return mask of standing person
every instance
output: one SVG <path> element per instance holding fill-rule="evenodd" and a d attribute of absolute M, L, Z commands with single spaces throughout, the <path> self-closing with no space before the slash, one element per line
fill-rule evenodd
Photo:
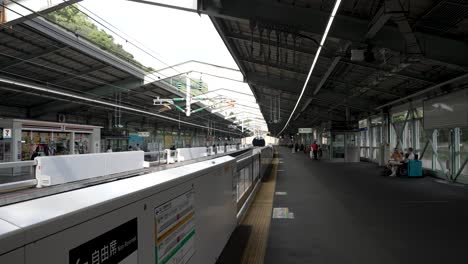
<path fill-rule="evenodd" d="M 299 145 L 296 141 L 295 146 L 295 152 L 298 152 Z"/>
<path fill-rule="evenodd" d="M 318 155 L 319 159 L 321 159 L 323 155 L 323 151 L 321 145 L 319 145 L 318 148 Z"/>
<path fill-rule="evenodd" d="M 318 150 L 318 146 L 315 140 L 314 142 L 311 146 L 311 150 L 313 151 L 314 160 L 315 160 L 319 159 L 317 158 Z"/>
<path fill-rule="evenodd" d="M 111 153 L 113 152 L 111 147 L 112 146 L 108 145 L 107 150 L 106 152 Z"/>
<path fill-rule="evenodd" d="M 44 145 L 43 150 L 44 148 L 44 154 L 45 156 L 49 156 L 50 155 L 50 151 L 48 145 Z"/>
<path fill-rule="evenodd" d="M 36 148 L 31 157 L 31 160 L 34 160 L 35 158 L 35 157 L 39 156 L 39 150 L 40 152 L 39 147 L 36 147 Z"/>

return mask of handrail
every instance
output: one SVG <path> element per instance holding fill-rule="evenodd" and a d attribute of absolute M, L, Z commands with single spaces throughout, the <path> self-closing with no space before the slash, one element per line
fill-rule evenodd
<path fill-rule="evenodd" d="M 33 166 L 37 165 L 37 161 L 35 160 L 32 160 L 28 161 L 20 161 L 10 162 L 0 163 L 0 169 L 9 168 L 17 168 L 22 167 Z"/>

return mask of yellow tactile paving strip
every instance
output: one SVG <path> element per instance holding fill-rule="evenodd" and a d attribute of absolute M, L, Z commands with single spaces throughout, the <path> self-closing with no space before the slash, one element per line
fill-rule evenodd
<path fill-rule="evenodd" d="M 245 225 L 251 226 L 252 230 L 245 250 L 243 254 L 241 264 L 263 264 L 266 251 L 268 237 L 271 220 L 272 208 L 276 182 L 277 171 L 279 160 L 276 158 L 272 161 L 273 165 L 270 176 L 267 181 L 263 183 L 254 200 L 242 224 Z"/>

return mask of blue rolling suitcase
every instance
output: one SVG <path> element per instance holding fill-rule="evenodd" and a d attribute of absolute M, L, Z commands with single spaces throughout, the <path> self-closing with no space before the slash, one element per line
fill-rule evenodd
<path fill-rule="evenodd" d="M 420 160 L 409 160 L 408 165 L 408 176 L 411 177 L 421 177 L 422 175 L 422 161 Z"/>

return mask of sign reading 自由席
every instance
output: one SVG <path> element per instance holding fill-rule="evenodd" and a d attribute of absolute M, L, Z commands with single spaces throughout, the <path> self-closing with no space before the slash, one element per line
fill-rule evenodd
<path fill-rule="evenodd" d="M 298 133 L 312 133 L 312 128 L 299 128 Z"/>
<path fill-rule="evenodd" d="M 136 218 L 127 222 L 93 239 L 69 251 L 69 264 L 94 264 L 96 263 L 103 264 L 138 263 L 138 256 L 137 252 L 138 248 L 138 239 L 137 235 L 138 229 L 138 222 Z"/>

